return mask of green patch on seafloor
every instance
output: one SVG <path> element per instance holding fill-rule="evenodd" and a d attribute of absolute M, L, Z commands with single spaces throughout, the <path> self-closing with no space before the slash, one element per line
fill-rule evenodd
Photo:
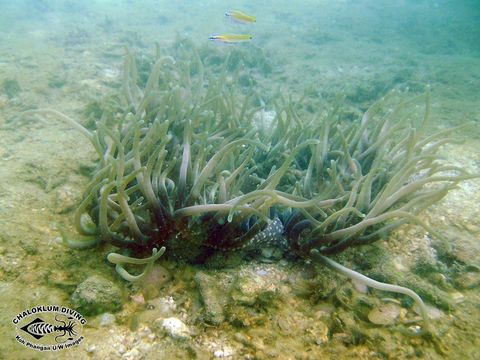
<path fill-rule="evenodd" d="M 9 99 L 11 99 L 15 97 L 21 92 L 21 88 L 17 80 L 15 79 L 5 79 L 2 84 L 2 88 L 3 92 L 7 95 Z"/>

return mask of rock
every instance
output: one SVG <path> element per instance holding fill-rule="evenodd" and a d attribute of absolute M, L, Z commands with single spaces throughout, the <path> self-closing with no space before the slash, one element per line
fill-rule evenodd
<path fill-rule="evenodd" d="M 130 296 L 131 301 L 138 306 L 144 306 L 146 303 L 145 299 L 142 293 L 138 293 L 140 294 L 134 294 Z"/>
<path fill-rule="evenodd" d="M 386 303 L 374 308 L 369 312 L 368 317 L 369 321 L 377 325 L 391 325 L 395 324 L 397 320 L 400 315 L 402 307 L 397 304 L 393 303 Z"/>
<path fill-rule="evenodd" d="M 443 312 L 439 309 L 438 308 L 427 305 L 426 304 L 427 309 L 427 313 L 429 318 L 433 320 L 437 320 L 443 317 L 444 316 Z M 419 315 L 421 315 L 421 314 L 418 310 Z"/>
<path fill-rule="evenodd" d="M 355 313 L 360 319 L 365 320 L 367 319 L 370 312 L 371 312 L 375 305 L 372 301 L 371 298 L 365 295 L 358 295 L 360 296 L 355 296 L 355 300 L 354 302 L 353 309 Z"/>
<path fill-rule="evenodd" d="M 261 254 L 263 258 L 262 260 L 265 262 L 269 262 L 276 261 L 280 260 L 283 256 L 284 251 L 280 248 L 270 247 L 265 247 L 261 249 Z"/>
<path fill-rule="evenodd" d="M 451 297 L 454 303 L 454 304 L 458 304 L 463 302 L 465 301 L 465 297 L 462 293 L 458 292 L 452 292 L 451 294 L 450 292 L 450 297 Z"/>
<path fill-rule="evenodd" d="M 229 276 L 226 276 L 221 279 L 216 276 L 209 275 L 203 272 L 198 272 L 194 278 L 196 284 L 199 290 L 204 306 L 204 320 L 209 323 L 217 325 L 224 321 L 225 317 L 224 310 L 225 305 L 227 304 L 229 299 L 228 295 L 230 292 L 231 284 L 231 280 Z"/>
<path fill-rule="evenodd" d="M 268 272 L 264 274 L 252 271 L 254 269 L 242 269 L 239 273 L 234 285 L 231 296 L 234 301 L 242 305 L 246 305 L 250 306 L 259 301 L 263 303 L 269 303 L 275 296 L 277 289 L 275 282 L 269 281 L 272 278 Z"/>
<path fill-rule="evenodd" d="M 428 279 L 435 285 L 439 287 L 440 289 L 444 290 L 448 290 L 450 287 L 450 285 L 447 278 L 444 274 L 440 273 L 432 273 L 428 275 Z"/>
<path fill-rule="evenodd" d="M 104 313 L 97 316 L 93 319 L 89 321 L 89 325 L 95 328 L 104 327 L 110 328 L 114 326 L 116 322 L 116 317 L 114 314 L 110 313 Z"/>
<path fill-rule="evenodd" d="M 176 304 L 173 298 L 171 296 L 165 297 L 153 299 L 148 301 L 146 305 L 146 310 L 139 312 L 135 312 L 139 323 L 148 323 L 146 324 L 154 323 L 157 319 L 171 317 L 175 315 L 177 308 Z"/>
<path fill-rule="evenodd" d="M 106 312 L 114 312 L 120 310 L 122 303 L 122 293 L 119 287 L 109 280 L 99 275 L 95 275 L 86 279 L 85 281 L 78 285 L 71 297 L 71 300 L 75 308 L 84 316 L 100 314 Z"/>
<path fill-rule="evenodd" d="M 333 331 L 335 332 L 337 331 L 342 332 L 348 332 L 357 327 L 357 320 L 354 313 L 351 311 L 344 310 L 340 308 L 333 314 L 332 324 L 334 324 L 334 328 L 339 327 Z"/>
<path fill-rule="evenodd" d="M 368 292 L 368 286 L 364 283 L 352 280 L 352 284 L 356 291 L 357 291 L 362 294 L 367 294 Z"/>
<path fill-rule="evenodd" d="M 55 213 L 60 214 L 66 213 L 72 210 L 77 204 L 77 197 L 74 192 L 70 187 L 64 186 L 56 190 L 55 195 Z"/>
<path fill-rule="evenodd" d="M 146 300 L 152 299 L 156 298 L 161 295 L 161 289 L 172 279 L 170 272 L 165 268 L 160 265 L 155 264 L 147 275 L 140 281 L 136 284 L 139 288 L 143 294 Z"/>
<path fill-rule="evenodd" d="M 449 239 L 451 239 L 451 248 L 448 254 L 449 255 L 458 261 L 464 264 L 469 265 L 480 267 L 480 242 L 478 242 L 478 237 L 468 232 L 463 230 L 455 229 L 455 231 L 447 231 L 445 235 Z"/>
<path fill-rule="evenodd" d="M 174 300 L 171 296 L 167 296 L 169 297 L 166 297 L 155 299 L 155 301 L 149 302 L 149 305 L 153 304 L 154 305 L 156 310 L 163 316 L 171 315 L 175 312 L 177 308 L 176 304 Z"/>
<path fill-rule="evenodd" d="M 472 289 L 479 286 L 480 284 L 480 273 L 478 272 L 467 272 L 459 275 L 455 280 L 455 284 L 458 288 L 463 289 Z"/>
<path fill-rule="evenodd" d="M 466 223 L 465 225 L 464 223 L 464 228 L 470 233 L 474 235 L 476 235 L 480 234 L 480 226 L 478 226 L 474 224 L 470 223 Z"/>
<path fill-rule="evenodd" d="M 253 123 L 253 126 L 258 129 L 256 130 L 266 131 L 266 130 L 271 128 L 271 124 L 275 121 L 277 114 L 274 110 L 267 111 L 263 109 L 259 111 L 258 111 L 254 114 L 252 119 Z"/>
<path fill-rule="evenodd" d="M 315 324 L 314 328 L 313 328 L 311 333 L 315 338 L 315 343 L 318 345 L 324 344 L 328 342 L 329 340 L 329 328 L 325 323 L 321 321 L 316 321 Z"/>
<path fill-rule="evenodd" d="M 205 264 L 206 267 L 212 269 L 217 269 L 238 268 L 243 262 L 243 256 L 242 252 L 216 252 L 210 256 L 207 260 Z"/>
<path fill-rule="evenodd" d="M 188 327 L 179 319 L 174 317 L 162 319 L 158 319 L 154 322 L 157 324 L 160 323 L 162 328 L 168 335 L 174 339 L 181 340 L 186 340 L 190 338 L 190 331 Z"/>
<path fill-rule="evenodd" d="M 99 325 L 102 327 L 110 327 L 114 325 L 116 321 L 115 315 L 110 313 L 105 313 L 101 315 L 100 316 L 99 321 Z"/>
<path fill-rule="evenodd" d="M 97 349 L 95 345 L 93 343 L 92 345 L 88 345 L 85 349 L 85 350 L 88 354 L 92 354 L 93 355 L 96 351 Z"/>
<path fill-rule="evenodd" d="M 234 349 L 227 346 L 226 345 L 223 349 L 219 349 L 214 351 L 213 356 L 215 358 L 231 358 L 235 355 L 235 351 Z"/>
<path fill-rule="evenodd" d="M 128 360 L 133 360 L 140 359 L 142 354 L 141 353 L 137 348 L 134 348 L 126 352 L 122 355 L 122 358 Z"/>

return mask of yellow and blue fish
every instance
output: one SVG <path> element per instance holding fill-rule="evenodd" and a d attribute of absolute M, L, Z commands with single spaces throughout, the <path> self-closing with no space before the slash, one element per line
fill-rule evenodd
<path fill-rule="evenodd" d="M 249 41 L 253 39 L 253 36 L 249 34 L 217 34 L 219 35 L 214 34 L 209 37 L 210 40 L 221 43 L 231 44 L 236 43 L 245 42 Z"/>
<path fill-rule="evenodd" d="M 225 16 L 234 22 L 244 24 L 248 24 L 255 23 L 256 21 L 256 17 L 245 13 L 239 10 L 230 10 L 225 13 Z"/>

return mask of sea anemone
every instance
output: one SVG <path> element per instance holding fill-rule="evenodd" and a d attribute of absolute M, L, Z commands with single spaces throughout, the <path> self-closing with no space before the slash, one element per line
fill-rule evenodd
<path fill-rule="evenodd" d="M 124 268 L 124 264 L 150 264 L 163 254 L 200 263 L 217 251 L 266 246 L 284 246 L 295 256 L 326 262 L 324 255 L 339 252 L 351 246 L 371 243 L 407 222 L 416 223 L 435 234 L 417 215 L 423 210 L 440 200 L 461 181 L 473 177 L 460 168 L 443 163 L 437 154 L 440 147 L 451 140 L 452 129 L 427 134 L 430 105 L 428 93 L 415 97 L 395 89 L 373 104 L 358 121 L 342 120 L 339 101 L 326 115 L 308 115 L 298 102 L 284 101 L 279 94 L 268 126 L 258 126 L 258 112 L 265 109 L 255 106 L 251 95 L 240 95 L 234 81 L 229 81 L 227 66 L 216 71 L 216 75 L 207 75 L 197 49 L 191 48 L 187 56 L 160 56 L 158 51 L 147 78 L 139 76 L 135 56 L 127 50 L 123 75 L 124 111 L 116 123 L 99 118 L 95 130 L 88 130 L 70 117 L 49 109 L 34 110 L 29 113 L 55 116 L 80 130 L 92 143 L 99 157 L 98 164 L 75 215 L 75 224 L 80 234 L 92 236 L 90 240 L 82 243 L 66 240 L 68 246 L 79 248 L 108 243 L 137 255 L 152 253 L 151 258 L 139 259 L 113 253 L 108 258 L 124 278 L 134 282 L 141 277 L 129 274 Z M 418 121 L 419 102 L 425 104 L 423 117 Z"/>

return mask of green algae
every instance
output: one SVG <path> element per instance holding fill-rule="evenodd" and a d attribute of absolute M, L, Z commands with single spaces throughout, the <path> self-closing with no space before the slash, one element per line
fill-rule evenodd
<path fill-rule="evenodd" d="M 2 89 L 8 97 L 10 99 L 14 98 L 15 97 L 21 92 L 21 88 L 17 80 L 15 79 L 7 79 L 2 82 Z"/>

